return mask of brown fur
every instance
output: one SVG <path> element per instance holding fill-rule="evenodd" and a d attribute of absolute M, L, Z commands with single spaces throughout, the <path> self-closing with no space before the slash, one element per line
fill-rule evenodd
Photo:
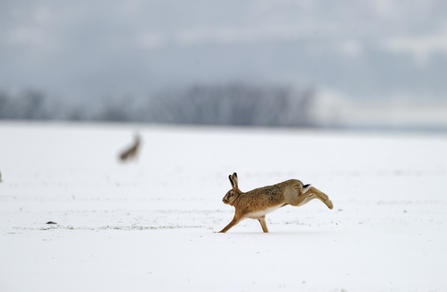
<path fill-rule="evenodd" d="M 229 177 L 232 188 L 224 197 L 222 201 L 225 203 L 235 207 L 235 214 L 233 220 L 224 228 L 219 233 L 224 233 L 244 219 L 248 218 L 255 219 L 259 221 L 264 232 L 268 232 L 265 220 L 265 214 L 272 212 L 277 209 L 288 205 L 297 206 L 301 206 L 314 199 L 318 199 L 324 203 L 329 209 L 333 209 L 333 204 L 327 195 L 315 188 L 309 185 L 304 188 L 303 183 L 298 180 L 292 179 L 270 186 L 255 189 L 245 193 L 241 191 L 238 186 L 238 181 L 237 174 L 233 173 Z"/>
<path fill-rule="evenodd" d="M 135 136 L 134 144 L 128 149 L 122 152 L 121 156 L 120 154 L 120 159 L 121 161 L 125 161 L 136 158 L 140 147 L 140 142 L 141 140 L 139 135 L 137 133 Z"/>

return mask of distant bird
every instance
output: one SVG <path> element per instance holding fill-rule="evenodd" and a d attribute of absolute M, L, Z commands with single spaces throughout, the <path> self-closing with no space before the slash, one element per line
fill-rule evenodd
<path fill-rule="evenodd" d="M 140 148 L 141 143 L 141 139 L 139 134 L 137 132 L 134 137 L 134 144 L 128 149 L 122 152 L 119 157 L 122 162 L 127 161 L 131 159 L 136 159 Z"/>

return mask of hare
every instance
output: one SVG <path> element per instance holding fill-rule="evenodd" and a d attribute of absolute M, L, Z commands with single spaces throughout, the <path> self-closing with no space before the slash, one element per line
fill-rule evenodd
<path fill-rule="evenodd" d="M 133 146 L 126 150 L 122 152 L 119 157 L 121 161 L 126 161 L 131 159 L 135 159 L 138 153 L 140 146 L 140 141 L 141 141 L 140 137 L 138 133 L 136 133 L 134 137 L 134 142 Z"/>
<path fill-rule="evenodd" d="M 0 174 L 0 184 L 2 182 L 1 175 L 1 171 Z"/>
<path fill-rule="evenodd" d="M 268 233 L 265 219 L 265 215 L 287 205 L 297 206 L 301 206 L 314 199 L 320 199 L 329 209 L 333 209 L 333 204 L 327 195 L 308 184 L 304 186 L 301 181 L 293 179 L 289 180 L 270 186 L 255 189 L 245 193 L 240 190 L 238 186 L 238 178 L 236 172 L 228 177 L 232 186 L 232 190 L 228 191 L 222 200 L 224 203 L 235 207 L 235 214 L 233 220 L 224 228 L 219 233 L 224 233 L 237 224 L 242 220 L 247 218 L 256 219 L 260 222 L 263 232 Z"/>

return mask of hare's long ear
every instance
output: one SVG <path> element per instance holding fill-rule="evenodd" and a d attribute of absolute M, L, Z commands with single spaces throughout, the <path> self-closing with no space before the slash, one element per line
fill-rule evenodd
<path fill-rule="evenodd" d="M 241 193 L 240 189 L 238 187 L 238 181 L 237 174 L 235 173 L 232 174 L 234 175 L 229 175 L 229 179 L 233 189 L 236 193 Z"/>
<path fill-rule="evenodd" d="M 235 184 L 235 187 L 238 188 L 238 179 L 237 174 L 235 171 L 232 176 L 232 178 Z"/>
<path fill-rule="evenodd" d="M 232 175 L 228 175 L 230 176 L 228 177 L 232 186 L 233 190 L 235 187 L 235 183 L 232 177 Z"/>

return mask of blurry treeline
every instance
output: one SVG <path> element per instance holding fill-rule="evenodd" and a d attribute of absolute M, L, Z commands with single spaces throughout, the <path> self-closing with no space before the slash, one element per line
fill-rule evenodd
<path fill-rule="evenodd" d="M 110 97 L 75 105 L 62 99 L 50 98 L 42 91 L 28 90 L 14 95 L 0 91 L 0 119 L 41 120 L 67 120 L 139 122 L 184 124 L 225 125 L 264 126 L 277 126 L 298 127 L 314 125 L 310 112 L 313 105 L 314 93 L 311 89 L 298 91 L 284 85 L 261 85 L 229 84 L 227 85 L 194 85 L 189 87 L 164 90 L 144 98 L 137 99 L 130 96 L 122 97 Z"/>

